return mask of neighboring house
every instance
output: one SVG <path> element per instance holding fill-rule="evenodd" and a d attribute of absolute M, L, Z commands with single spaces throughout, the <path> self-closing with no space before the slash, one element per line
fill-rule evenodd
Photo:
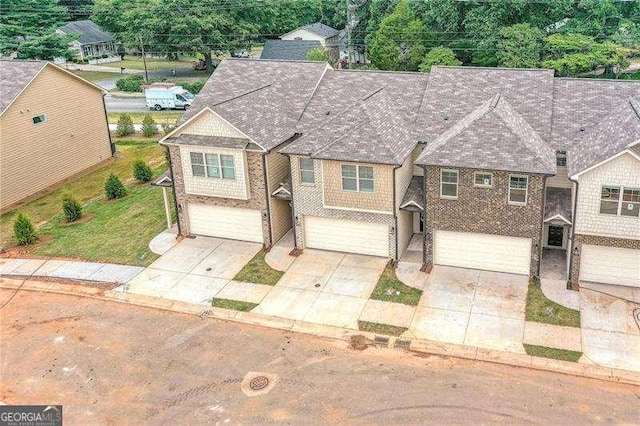
<path fill-rule="evenodd" d="M 307 60 L 307 54 L 312 50 L 322 45 L 319 41 L 315 40 L 266 40 L 260 59 L 303 60 Z"/>
<path fill-rule="evenodd" d="M 110 158 L 114 153 L 109 134 L 103 98 L 105 90 L 49 62 L 36 61 L 0 60 L 0 126 L 2 130 L 0 142 L 0 210 L 5 211 L 22 201 L 61 183 L 66 179 L 93 167 Z"/>
<path fill-rule="evenodd" d="M 346 63 L 364 64 L 367 62 L 366 55 L 366 49 L 364 45 L 354 43 L 352 52 L 349 52 L 348 33 L 346 29 L 342 29 L 339 34 L 339 60 L 348 62 Z M 349 57 L 351 53 L 351 60 Z"/>
<path fill-rule="evenodd" d="M 300 27 L 285 34 L 279 37 L 282 40 L 297 40 L 318 41 L 324 48 L 338 48 L 339 36 L 340 31 L 319 22 L 318 22 Z"/>
<path fill-rule="evenodd" d="M 99 26 L 90 20 L 82 20 L 78 21 L 72 21 L 57 29 L 56 33 L 63 35 L 72 35 L 77 37 L 69 43 L 71 49 L 79 59 L 85 59 L 89 57 L 101 57 L 105 55 L 109 57 L 117 57 L 117 48 L 112 34 L 108 32 L 101 30 Z"/>

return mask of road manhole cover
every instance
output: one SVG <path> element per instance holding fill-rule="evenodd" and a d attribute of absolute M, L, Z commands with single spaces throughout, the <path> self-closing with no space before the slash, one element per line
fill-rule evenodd
<path fill-rule="evenodd" d="M 265 376 L 257 376 L 251 380 L 249 385 L 252 390 L 257 391 L 262 390 L 268 386 L 269 384 L 269 378 Z"/>

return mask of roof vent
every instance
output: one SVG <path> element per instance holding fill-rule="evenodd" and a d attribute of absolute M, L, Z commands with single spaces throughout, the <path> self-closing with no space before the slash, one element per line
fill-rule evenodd
<path fill-rule="evenodd" d="M 327 111 L 326 111 L 325 115 L 330 115 L 331 111 L 329 110 Z"/>
<path fill-rule="evenodd" d="M 583 126 L 578 129 L 580 130 L 578 131 L 583 132 L 587 129 Z"/>
<path fill-rule="evenodd" d="M 448 114 L 445 113 L 443 117 L 444 121 L 448 121 L 449 119 L 449 118 Z"/>

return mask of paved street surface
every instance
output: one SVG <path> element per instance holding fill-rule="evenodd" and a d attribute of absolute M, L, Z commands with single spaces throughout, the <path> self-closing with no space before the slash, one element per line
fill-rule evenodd
<path fill-rule="evenodd" d="M 150 110 L 146 105 L 145 97 L 117 98 L 109 96 L 105 96 L 105 106 L 107 112 L 146 112 Z M 165 111 L 172 111 L 170 110 L 162 110 Z"/>
<path fill-rule="evenodd" d="M 256 327 L 71 296 L 21 291 L 0 312 L 0 400 L 10 404 L 64 404 L 65 424 L 222 424 L 283 422 L 299 424 L 338 423 L 446 424 L 475 423 L 541 424 L 636 423 L 640 421 L 640 387 L 492 364 L 426 356 L 386 349 L 350 350 L 345 343 Z M 242 382 L 250 372 L 265 373 L 271 381 L 259 396 Z M 0 307 L 15 293 L 0 290 Z"/>

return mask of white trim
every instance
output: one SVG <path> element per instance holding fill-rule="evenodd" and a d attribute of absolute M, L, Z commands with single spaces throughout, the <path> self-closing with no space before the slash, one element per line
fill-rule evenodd
<path fill-rule="evenodd" d="M 281 192 L 284 192 L 288 194 L 288 195 L 292 195 L 290 194 L 292 193 L 285 188 L 281 186 L 279 186 L 276 190 L 271 193 L 272 197 L 273 196 Z"/>
<path fill-rule="evenodd" d="M 423 208 L 413 201 L 410 201 L 406 203 L 399 206 L 399 210 L 400 209 L 409 205 L 413 205 L 421 210 L 425 210 Z"/>
<path fill-rule="evenodd" d="M 386 211 L 372 210 L 352 208 L 343 207 L 335 206 L 329 206 L 324 204 L 324 201 L 323 203 L 323 208 L 330 210 L 339 210 L 348 211 L 361 212 L 378 214 L 389 215 L 393 215 L 393 211 Z M 331 217 L 329 216 L 324 216 L 317 214 L 314 216 Z"/>
<path fill-rule="evenodd" d="M 527 175 L 513 174 L 509 174 L 508 189 L 508 204 L 516 206 L 526 206 L 528 201 L 528 196 L 529 176 Z M 525 197 L 525 202 L 516 202 L 511 200 L 511 177 L 522 178 L 526 178 Z M 519 190 L 521 188 L 513 188 Z"/>
<path fill-rule="evenodd" d="M 341 190 L 348 192 L 356 192 L 364 194 L 375 194 L 376 190 L 375 179 L 375 166 L 373 165 L 347 164 L 345 163 L 340 163 L 341 177 Z M 343 172 L 343 166 L 351 166 L 356 168 L 356 176 L 353 178 L 348 176 L 347 179 L 356 179 L 356 189 L 354 190 L 344 188 L 343 180 L 345 179 Z M 360 188 L 360 167 L 367 167 L 372 169 L 372 179 L 362 178 L 364 180 L 372 182 L 372 191 L 362 191 Z"/>
<path fill-rule="evenodd" d="M 315 162 L 316 160 L 308 156 L 298 156 L 298 167 L 299 179 L 300 185 L 305 186 L 316 186 L 317 181 L 316 177 L 315 168 Z M 302 171 L 307 172 L 311 171 L 313 174 L 313 182 L 304 182 L 302 178 L 303 174 Z M 310 160 L 312 166 L 311 170 L 306 169 L 302 169 L 302 160 Z"/>
<path fill-rule="evenodd" d="M 622 215 L 622 208 L 624 203 L 624 191 L 627 190 L 636 191 L 640 191 L 640 187 L 636 187 L 632 186 L 630 187 L 622 185 L 601 185 L 600 198 L 600 202 L 598 210 L 598 214 L 601 215 L 621 217 L 625 217 L 633 219 L 638 219 L 640 216 Z M 617 201 L 617 209 L 615 214 L 601 212 L 602 206 L 602 201 L 609 202 L 613 202 L 613 200 L 603 200 L 602 195 L 602 189 L 605 188 L 616 189 L 620 192 Z M 638 204 L 638 202 L 631 201 L 625 203 L 631 204 Z"/>
<path fill-rule="evenodd" d="M 559 219 L 565 222 L 570 225 L 572 225 L 572 222 L 570 221 L 562 215 L 561 214 L 557 214 L 543 221 L 546 223 L 556 219 Z"/>
<path fill-rule="evenodd" d="M 618 239 L 639 240 L 640 240 L 640 236 L 626 235 L 605 234 L 599 233 L 579 232 L 575 232 L 576 235 L 582 235 L 593 236 L 611 238 Z"/>
<path fill-rule="evenodd" d="M 440 172 L 440 194 L 440 198 L 445 199 L 457 199 L 459 194 L 459 186 L 460 182 L 459 171 L 456 169 L 441 169 Z M 447 195 L 443 195 L 442 191 L 443 181 L 443 173 L 445 172 L 455 172 L 456 176 L 456 195 L 454 196 Z M 446 184 L 450 184 L 452 183 L 448 183 Z"/>
<path fill-rule="evenodd" d="M 478 171 L 474 171 L 473 180 L 473 186 L 479 188 L 492 188 L 494 180 L 493 179 L 493 174 L 492 172 Z M 492 182 L 488 185 L 482 184 L 477 184 L 476 181 L 476 175 L 478 175 L 479 174 L 490 175 L 490 182 Z"/>
<path fill-rule="evenodd" d="M 625 154 L 629 154 L 633 157 L 640 161 L 640 155 L 638 155 L 629 149 L 626 149 L 614 155 L 586 169 L 582 171 L 571 176 L 571 180 L 577 181 L 579 176 L 603 165 L 610 161 L 615 159 Z M 633 146 L 638 143 L 640 143 L 640 141 L 632 143 L 629 147 Z"/>

